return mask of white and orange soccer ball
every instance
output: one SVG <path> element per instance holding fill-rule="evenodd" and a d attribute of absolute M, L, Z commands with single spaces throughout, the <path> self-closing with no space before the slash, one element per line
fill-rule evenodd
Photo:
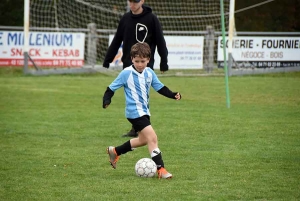
<path fill-rule="evenodd" d="M 148 158 L 143 158 L 138 161 L 137 162 L 135 166 L 135 171 L 137 176 L 142 177 L 154 177 L 156 175 L 157 167 L 155 163 L 152 159 Z"/>

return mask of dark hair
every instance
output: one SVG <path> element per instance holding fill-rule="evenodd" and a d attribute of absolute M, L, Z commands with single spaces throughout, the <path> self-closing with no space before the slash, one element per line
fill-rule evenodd
<path fill-rule="evenodd" d="M 151 51 L 149 45 L 146 43 L 138 43 L 134 44 L 131 48 L 130 55 L 132 58 L 138 57 L 145 58 L 149 58 L 150 60 L 151 55 Z"/>

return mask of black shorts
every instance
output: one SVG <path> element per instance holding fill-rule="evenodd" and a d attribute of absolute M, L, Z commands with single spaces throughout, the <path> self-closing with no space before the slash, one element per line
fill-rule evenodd
<path fill-rule="evenodd" d="M 128 120 L 132 125 L 135 131 L 137 132 L 142 130 L 146 127 L 150 125 L 151 125 L 150 118 L 148 115 L 144 115 L 144 116 L 138 118 L 132 119 L 127 118 Z"/>

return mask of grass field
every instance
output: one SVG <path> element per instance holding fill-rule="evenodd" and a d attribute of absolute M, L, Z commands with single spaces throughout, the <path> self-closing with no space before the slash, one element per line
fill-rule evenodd
<path fill-rule="evenodd" d="M 280 74 L 257 76 L 233 77 L 229 78 L 231 109 L 226 108 L 226 103 L 224 77 L 160 77 L 161 81 L 172 90 L 181 92 L 183 99 L 178 101 L 165 98 L 152 90 L 150 98 L 152 124 L 159 137 L 159 146 L 162 151 L 166 167 L 175 177 L 171 180 L 159 180 L 155 178 L 146 179 L 137 177 L 134 172 L 134 166 L 137 160 L 143 157 L 149 157 L 146 146 L 122 156 L 115 171 L 110 167 L 105 149 L 110 145 L 119 145 L 127 140 L 119 136 L 129 130 L 130 126 L 124 116 L 124 99 L 122 90 L 117 91 L 108 110 L 102 109 L 102 97 L 107 85 L 115 78 L 99 74 L 89 75 L 65 75 L 40 77 L 24 76 L 20 73 L 0 68 L 0 200 L 100 200 L 143 200 L 147 201 L 216 200 L 300 200 L 300 73 Z"/>

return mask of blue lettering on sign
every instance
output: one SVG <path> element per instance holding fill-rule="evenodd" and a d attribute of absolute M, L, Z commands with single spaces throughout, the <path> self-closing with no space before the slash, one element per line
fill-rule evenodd
<path fill-rule="evenodd" d="M 2 40 L 3 32 L 0 32 L 0 45 L 3 45 Z"/>
<path fill-rule="evenodd" d="M 61 46 L 62 42 L 62 37 L 58 37 L 56 34 L 56 38 L 55 41 L 57 46 Z"/>
<path fill-rule="evenodd" d="M 20 32 L 19 34 L 15 32 L 16 33 L 8 33 L 7 42 L 8 45 L 12 44 L 13 45 L 23 45 L 23 43 L 21 43 L 20 38 Z"/>
<path fill-rule="evenodd" d="M 32 46 L 73 46 L 73 36 L 72 34 L 58 33 L 30 33 L 29 38 L 29 45 Z M 13 33 L 8 33 L 7 42 L 8 45 L 15 45 L 15 46 L 19 45 L 20 46 L 24 44 L 24 36 L 23 32 L 11 32 Z M 0 39 L 1 39 L 2 32 L 1 34 L 0 32 Z M 1 44 L 3 43 L 0 40 Z"/>
<path fill-rule="evenodd" d="M 65 41 L 71 45 L 69 46 L 73 46 L 73 35 L 69 34 L 69 37 L 67 34 L 65 37 Z"/>
<path fill-rule="evenodd" d="M 34 46 L 35 44 L 33 42 L 34 38 L 33 40 L 33 34 L 30 34 L 29 37 L 29 44 L 30 46 Z"/>
<path fill-rule="evenodd" d="M 34 46 L 72 46 L 73 44 L 73 35 L 71 34 L 63 34 L 65 33 L 57 34 L 48 33 L 44 33 L 42 34 L 37 34 L 35 38 L 31 37 L 30 38 L 30 45 Z"/>
<path fill-rule="evenodd" d="M 37 34 L 36 37 L 36 41 L 35 45 L 37 46 L 41 46 L 42 44 L 41 45 L 42 41 L 41 40 L 42 34 Z"/>
<path fill-rule="evenodd" d="M 47 44 L 51 44 L 51 40 L 49 36 L 51 35 L 49 34 L 44 34 L 43 37 L 43 41 Z"/>

